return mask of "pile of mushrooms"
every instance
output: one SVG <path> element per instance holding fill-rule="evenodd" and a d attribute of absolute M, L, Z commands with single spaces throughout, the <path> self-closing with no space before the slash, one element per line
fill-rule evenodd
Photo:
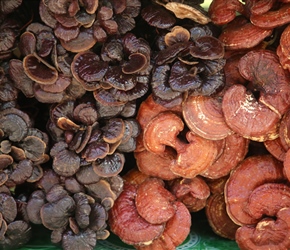
<path fill-rule="evenodd" d="M 94 249 L 99 241 L 107 239 L 111 232 L 138 250 L 163 249 L 175 250 L 187 237 L 194 222 L 191 214 L 202 210 L 212 230 L 221 237 L 236 241 L 240 249 L 290 249 L 289 231 L 290 199 L 290 91 L 289 42 L 290 28 L 289 1 L 212 0 L 207 12 L 202 6 L 205 1 L 127 0 L 35 0 L 31 1 L 0 0 L 0 245 L 3 249 L 22 247 L 32 238 L 35 224 L 50 232 L 51 242 L 65 249 Z"/>

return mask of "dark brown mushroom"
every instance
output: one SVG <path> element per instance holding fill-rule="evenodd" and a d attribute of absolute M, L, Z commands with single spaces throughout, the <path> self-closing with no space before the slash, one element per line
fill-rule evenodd
<path fill-rule="evenodd" d="M 171 27 L 175 24 L 176 20 L 174 16 L 171 13 L 160 6 L 152 4 L 151 4 L 147 6 L 143 8 L 142 7 L 141 14 L 142 18 L 151 26 L 162 29 L 167 29 Z"/>
<path fill-rule="evenodd" d="M 15 166 L 15 167 L 13 171 L 10 176 L 10 180 L 11 180 L 16 184 L 20 184 L 26 181 L 32 174 L 33 168 L 33 164 L 31 160 L 26 159 L 21 161 Z"/>
<path fill-rule="evenodd" d="M 75 174 L 78 170 L 80 167 L 80 157 L 74 152 L 67 149 L 67 144 L 62 142 L 58 143 L 57 143 L 51 148 L 50 155 L 52 156 L 53 160 L 53 168 L 55 172 L 62 176 L 71 176 Z"/>
<path fill-rule="evenodd" d="M 27 208 L 26 206 L 27 212 L 27 216 L 28 214 L 29 221 L 35 224 L 42 224 L 41 218 L 40 215 L 40 210 L 42 206 L 46 203 L 45 199 L 45 195 L 44 191 L 40 190 L 35 190 L 31 195 L 27 203 Z"/>
<path fill-rule="evenodd" d="M 0 193 L 0 211 L 3 217 L 7 223 L 10 223 L 14 221 L 17 215 L 17 207 L 15 199 L 11 196 L 7 194 L 3 193 Z"/>
<path fill-rule="evenodd" d="M 34 81 L 43 84 L 51 84 L 55 83 L 58 77 L 58 73 L 56 69 L 41 58 L 35 54 L 28 54 L 23 60 L 23 64 L 24 70 L 27 76 Z"/>
<path fill-rule="evenodd" d="M 100 204 L 98 203 L 94 203 L 91 207 L 91 212 L 89 216 L 90 222 L 89 228 L 93 230 L 94 231 L 100 231 L 104 229 L 107 225 L 106 223 L 108 218 L 108 216 L 107 212 L 104 207 Z"/>
<path fill-rule="evenodd" d="M 7 229 L 5 234 L 5 238 L 4 240 L 0 242 L 0 244 L 3 249 L 16 248 L 14 249 L 24 246 L 30 239 L 32 235 L 32 233 L 31 226 L 26 222 L 22 220 L 16 220 L 7 225 Z"/>
<path fill-rule="evenodd" d="M 1 154 L 0 157 L 0 169 L 2 170 L 6 168 L 13 163 L 13 158 L 9 155 L 5 154 Z"/>
<path fill-rule="evenodd" d="M 75 218 L 77 223 L 79 227 L 83 229 L 89 226 L 90 222 L 90 216 L 89 218 L 92 209 L 89 203 L 89 200 L 87 195 L 83 193 L 75 193 L 73 197 L 76 203 Z"/>
<path fill-rule="evenodd" d="M 105 197 L 110 197 L 114 200 L 116 200 L 117 196 L 117 195 L 112 189 L 110 184 L 107 180 L 103 179 L 102 179 L 97 182 L 85 185 L 88 194 L 92 196 L 94 199 L 102 201 Z"/>
<path fill-rule="evenodd" d="M 64 250 L 68 250 L 74 248 L 76 248 L 86 250 L 93 250 L 96 245 L 97 241 L 96 236 L 96 234 L 93 230 L 87 229 L 83 231 L 76 235 L 70 230 L 67 231 L 63 234 L 62 239 L 62 246 Z"/>
<path fill-rule="evenodd" d="M 54 230 L 65 227 L 68 223 L 68 219 L 73 213 L 75 209 L 75 204 L 74 199 L 69 196 L 67 196 L 55 202 L 51 203 L 47 203 L 42 206 L 40 211 L 40 215 L 42 222 L 43 225 L 47 228 L 51 230 Z"/>
<path fill-rule="evenodd" d="M 203 59 L 208 60 L 213 60 L 221 58 L 223 58 L 224 54 L 224 47 L 221 41 L 213 36 L 202 36 L 196 39 L 195 38 L 194 44 L 195 46 L 190 47 L 190 54 L 194 57 Z"/>
<path fill-rule="evenodd" d="M 99 181 L 101 177 L 98 175 L 96 173 L 93 168 L 92 164 L 87 165 L 89 166 L 84 166 L 80 168 L 80 169 L 76 174 L 76 178 L 81 184 L 85 184 L 84 185 L 93 183 Z"/>
<path fill-rule="evenodd" d="M 125 161 L 125 157 L 123 154 L 116 152 L 111 155 L 106 156 L 103 160 L 98 161 L 94 161 L 92 164 L 94 172 L 99 176 L 104 177 L 110 177 L 119 174 L 123 169 Z"/>

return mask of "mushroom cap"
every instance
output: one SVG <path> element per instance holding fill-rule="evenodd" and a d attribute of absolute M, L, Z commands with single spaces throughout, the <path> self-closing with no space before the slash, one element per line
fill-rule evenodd
<path fill-rule="evenodd" d="M 160 6 L 152 4 L 151 4 L 147 6 L 143 8 L 142 7 L 141 14 L 142 18 L 151 26 L 161 29 L 167 29 L 171 27 L 175 24 L 176 20 L 174 16 L 169 12 Z"/>
<path fill-rule="evenodd" d="M 135 198 L 137 190 L 137 186 L 131 184 L 125 183 L 123 191 L 119 196 L 115 202 L 114 206 L 109 212 L 109 223 L 111 231 L 120 237 L 125 243 L 130 244 L 134 244 L 141 245 L 148 244 L 161 235 L 164 229 L 164 224 L 158 224 L 154 225 L 149 223 L 138 214 L 135 204 Z"/>
<path fill-rule="evenodd" d="M 209 139 L 219 140 L 225 138 L 229 135 L 233 133 L 232 131 L 226 123 L 222 110 L 222 100 L 218 97 L 194 96 L 190 96 L 183 102 L 183 118 L 186 124 L 190 129 L 192 131 L 202 137 Z"/>
<path fill-rule="evenodd" d="M 247 206 L 250 195 L 254 189 L 261 185 L 265 183 L 272 182 L 277 182 L 285 180 L 283 172 L 283 167 L 282 163 L 277 160 L 272 156 L 268 154 L 269 155 L 265 155 L 251 156 L 243 160 L 232 172 L 225 186 L 225 200 L 227 205 L 227 211 L 231 219 L 238 225 L 253 224 L 257 223 L 258 220 L 249 215 Z"/>
<path fill-rule="evenodd" d="M 209 223 L 209 224 L 216 234 L 224 238 L 229 238 L 227 239 L 235 240 L 235 236 L 236 230 L 240 227 L 232 221 L 228 215 L 226 209 L 226 204 L 224 199 L 224 195 L 221 193 L 217 193 L 212 195 L 208 198 L 207 203 L 205 209 L 207 219 Z"/>
<path fill-rule="evenodd" d="M 38 83 L 45 84 L 51 84 L 55 83 L 58 78 L 58 72 L 54 67 L 50 65 L 41 58 L 34 53 L 35 54 L 30 54 L 24 57 L 23 62 L 24 71 L 29 78 Z"/>
<path fill-rule="evenodd" d="M 47 203 L 42 206 L 40 212 L 42 223 L 45 227 L 51 230 L 54 230 L 65 227 L 68 223 L 68 219 L 73 213 L 75 209 L 75 201 L 69 196 L 67 196 L 55 202 L 51 203 Z"/>
<path fill-rule="evenodd" d="M 175 200 L 175 196 L 164 187 L 164 183 L 161 179 L 153 178 L 146 178 L 142 183 L 138 185 L 135 201 L 136 208 L 140 216 L 150 223 L 153 224 L 161 224 L 166 222 L 175 215 L 175 208 L 173 204 Z"/>
<path fill-rule="evenodd" d="M 67 249 L 66 250 L 75 248 L 79 249 L 88 250 L 93 250 L 96 245 L 97 241 L 96 236 L 96 232 L 90 229 L 85 229 L 87 230 L 82 231 L 78 234 L 74 234 L 71 230 L 65 231 L 62 237 L 62 245 L 63 249 Z"/>
<path fill-rule="evenodd" d="M 227 89 L 223 97 L 222 105 L 222 109 L 226 123 L 233 131 L 247 138 L 257 141 L 264 141 L 269 139 L 273 139 L 277 138 L 278 134 L 279 115 L 274 112 L 266 106 L 255 99 L 253 94 L 246 89 L 243 85 L 234 85 Z"/>
<path fill-rule="evenodd" d="M 125 157 L 123 154 L 116 152 L 111 155 L 106 156 L 104 159 L 99 162 L 100 161 L 94 161 L 92 164 L 94 172 L 98 175 L 102 177 L 110 177 L 119 174 L 123 169 L 125 161 Z"/>

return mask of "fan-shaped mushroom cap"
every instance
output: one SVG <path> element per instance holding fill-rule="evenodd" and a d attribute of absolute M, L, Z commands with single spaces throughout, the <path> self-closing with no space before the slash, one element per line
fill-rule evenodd
<path fill-rule="evenodd" d="M 131 184 L 125 183 L 123 192 L 119 196 L 115 202 L 113 208 L 109 212 L 109 224 L 112 232 L 118 235 L 125 243 L 129 244 L 133 244 L 140 245 L 149 244 L 155 239 L 161 235 L 164 229 L 164 224 L 158 224 L 154 225 L 149 223 L 138 214 L 135 204 L 135 198 L 137 190 L 137 186 Z"/>
<path fill-rule="evenodd" d="M 261 155 L 259 156 L 252 156 L 245 159 L 241 162 L 235 170 L 233 170 L 226 184 L 225 189 L 225 199 L 228 213 L 230 217 L 236 224 L 241 225 L 249 224 L 249 225 L 257 223 L 258 220 L 249 215 L 247 206 L 250 195 L 254 189 L 263 184 L 269 182 L 276 182 L 280 181 L 285 180 L 283 172 L 283 164 L 270 155 Z"/>

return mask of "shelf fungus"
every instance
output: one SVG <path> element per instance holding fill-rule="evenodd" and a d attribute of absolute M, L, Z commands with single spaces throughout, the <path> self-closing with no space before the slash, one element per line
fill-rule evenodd
<path fill-rule="evenodd" d="M 237 224 L 242 226 L 245 225 L 253 225 L 257 223 L 260 219 L 253 216 L 249 213 L 249 207 L 251 196 L 256 188 L 267 183 L 272 183 L 285 181 L 285 177 L 283 171 L 283 164 L 272 156 L 270 154 L 266 155 L 251 156 L 243 160 L 238 166 L 235 170 L 233 170 L 225 186 L 225 195 L 226 207 L 229 217 Z M 258 202 L 262 204 L 262 200 Z"/>
<path fill-rule="evenodd" d="M 149 177 L 139 184 L 125 183 L 123 191 L 117 199 L 113 207 L 109 212 L 109 224 L 112 231 L 119 236 L 121 240 L 128 244 L 132 245 L 137 249 L 150 249 L 161 246 L 165 246 L 174 249 L 185 240 L 190 231 L 191 221 L 191 217 L 189 212 L 185 205 L 182 202 L 176 201 L 175 196 L 166 189 L 162 180 L 158 178 Z"/>

